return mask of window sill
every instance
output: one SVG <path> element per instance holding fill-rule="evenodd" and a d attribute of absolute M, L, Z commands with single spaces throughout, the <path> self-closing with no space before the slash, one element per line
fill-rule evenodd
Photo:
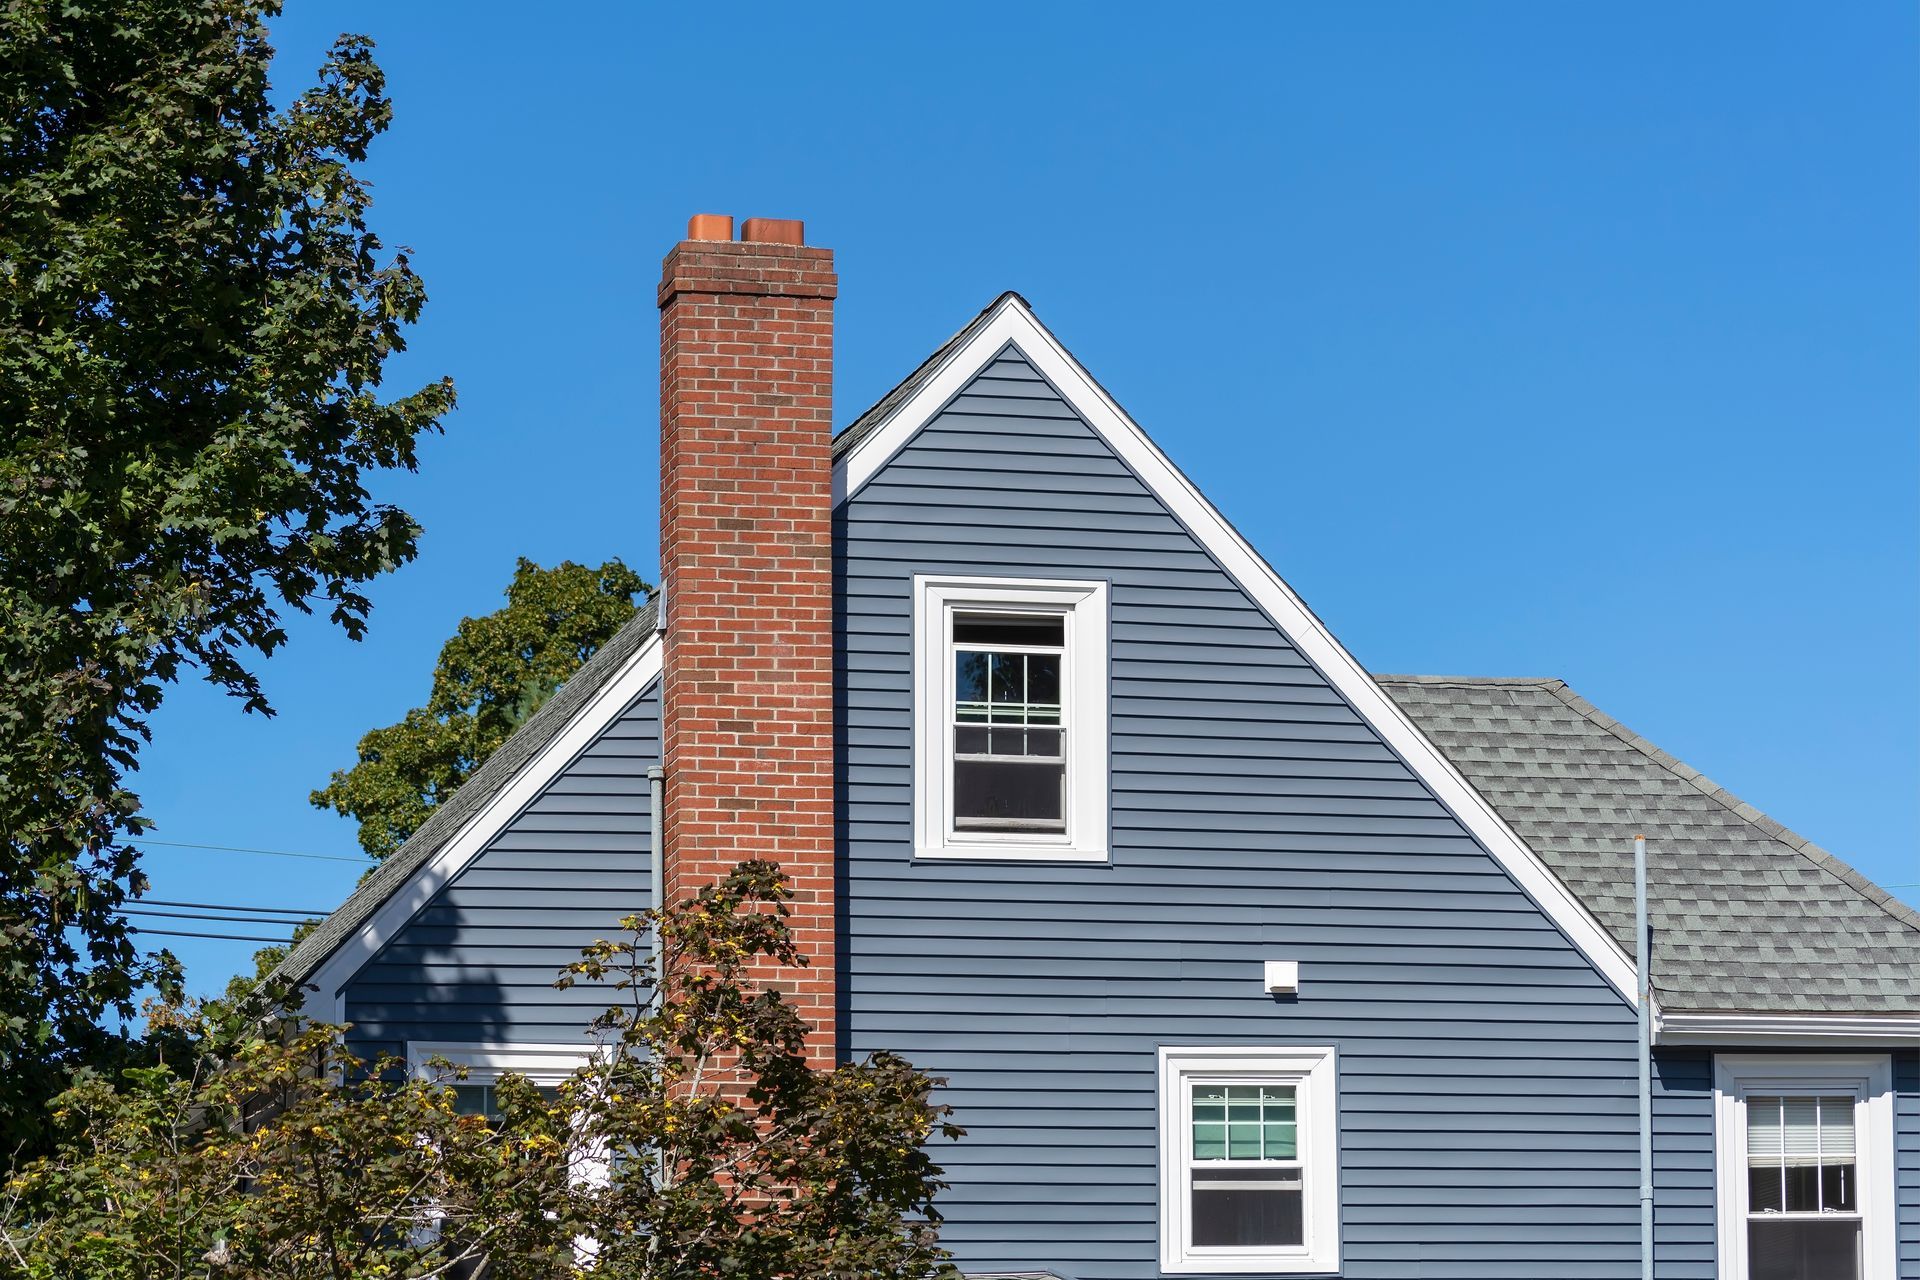
<path fill-rule="evenodd" d="M 944 860 L 1104 863 L 1109 861 L 1109 850 L 1104 846 L 1076 846 L 1064 844 L 970 841 L 957 840 L 935 845 L 916 845 L 915 859 Z"/>
<path fill-rule="evenodd" d="M 1160 1268 L 1163 1274 L 1187 1275 L 1256 1274 L 1298 1276 L 1338 1276 L 1338 1265 L 1329 1265 L 1326 1260 L 1296 1254 L 1164 1260 Z"/>

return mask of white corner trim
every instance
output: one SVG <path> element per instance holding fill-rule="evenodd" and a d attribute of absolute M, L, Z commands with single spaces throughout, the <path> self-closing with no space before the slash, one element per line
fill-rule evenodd
<path fill-rule="evenodd" d="M 1749 1280 L 1747 1237 L 1748 1187 L 1746 1137 L 1743 1109 L 1748 1094 L 1851 1092 L 1857 1099 L 1855 1138 L 1861 1191 L 1862 1275 L 1868 1280 L 1895 1280 L 1897 1261 L 1895 1129 L 1890 1055 L 1787 1054 L 1759 1055 L 1717 1054 L 1714 1060 L 1715 1169 L 1717 1192 L 1718 1280 Z"/>
<path fill-rule="evenodd" d="M 1160 1046 L 1158 1052 L 1160 1270 L 1164 1273 L 1336 1274 L 1340 1268 L 1340 1168 L 1337 1050 L 1332 1046 Z M 1186 1084 L 1193 1078 L 1235 1081 L 1288 1080 L 1297 1087 L 1299 1152 L 1303 1176 L 1303 1244 L 1292 1249 L 1194 1250 L 1188 1248 L 1189 1129 Z"/>
<path fill-rule="evenodd" d="M 650 636 L 609 681 L 574 715 L 560 735 L 519 768 L 509 783 L 484 805 L 426 862 L 416 869 L 356 931 L 342 941 L 307 981 L 318 990 L 312 999 L 332 1022 L 346 1022 L 344 990 L 347 984 L 432 898 L 479 855 L 495 836 L 605 730 L 662 670 L 662 645 L 658 633 Z"/>
<path fill-rule="evenodd" d="M 1920 1042 L 1920 1015 L 1849 1015 L 1677 1014 L 1656 1010 L 1655 1043 L 1663 1045 L 1737 1045 L 1759 1043 L 1771 1046 L 1834 1047 L 1868 1047 Z"/>
<path fill-rule="evenodd" d="M 1015 296 L 1008 296 L 969 340 L 951 352 L 938 371 L 836 465 L 834 483 L 836 504 L 856 493 L 1009 342 L 1040 371 L 1268 616 L 1422 780 L 1629 1004 L 1635 1005 L 1636 968 L 1626 952 L 1447 759 L 1290 588 Z"/>

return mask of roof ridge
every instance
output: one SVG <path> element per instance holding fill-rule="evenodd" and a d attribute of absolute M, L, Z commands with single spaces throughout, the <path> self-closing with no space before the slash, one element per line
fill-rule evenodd
<path fill-rule="evenodd" d="M 1920 913 L 1872 882 L 1838 856 L 1782 824 L 1604 712 L 1560 680 L 1547 685 L 1563 703 L 1623 743 L 1635 749 L 1714 802 L 1803 857 L 1824 872 L 1845 883 L 1901 923 L 1920 932 Z"/>
<path fill-rule="evenodd" d="M 1374 673 L 1372 677 L 1378 683 L 1477 686 L 1499 685 L 1521 687 L 1565 687 L 1565 681 L 1557 677 L 1520 677 L 1441 675 L 1391 674 Z"/>

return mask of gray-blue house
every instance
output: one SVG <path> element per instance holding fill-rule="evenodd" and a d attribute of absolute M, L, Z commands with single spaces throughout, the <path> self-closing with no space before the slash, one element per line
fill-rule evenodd
<path fill-rule="evenodd" d="M 1920 917 L 1842 863 L 1629 731 L 1555 679 L 1375 675 L 1365 670 L 1016 296 L 1005 294 L 844 432 L 820 427 L 832 257 L 799 244 L 798 224 L 748 223 L 744 240 L 705 218 L 669 260 L 663 293 L 666 610 L 649 604 L 292 957 L 287 966 L 361 1044 L 540 1077 L 577 1064 L 596 995 L 552 988 L 557 969 L 682 873 L 650 866 L 649 768 L 667 768 L 666 860 L 676 857 L 675 804 L 710 805 L 698 781 L 791 778 L 759 752 L 757 731 L 826 735 L 818 807 L 795 801 L 829 853 L 796 853 L 833 988 L 818 1007 L 824 1045 L 841 1057 L 894 1049 L 939 1077 L 969 1136 L 938 1154 L 951 1180 L 944 1237 L 966 1272 L 1100 1280 L 1249 1275 L 1629 1280 L 1642 1269 L 1633 836 L 1649 838 L 1654 1272 L 1662 1280 L 1890 1280 L 1920 1276 Z M 794 727 L 779 680 L 706 665 L 731 627 L 749 654 L 831 652 L 789 701 L 819 718 Z M 795 548 L 792 581 L 752 540 Z"/>

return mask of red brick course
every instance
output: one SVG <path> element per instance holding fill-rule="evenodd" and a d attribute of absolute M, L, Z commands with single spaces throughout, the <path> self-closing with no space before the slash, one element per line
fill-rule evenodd
<path fill-rule="evenodd" d="M 667 615 L 662 686 L 666 810 L 663 869 L 668 900 L 689 896 L 746 857 L 779 861 L 793 884 L 791 925 L 808 966 L 767 974 L 813 1023 L 808 1055 L 825 1067 L 835 1059 L 835 982 L 833 673 L 831 547 L 833 300 L 838 289 L 831 251 L 780 242 L 688 240 L 668 252 L 661 281 L 662 569 Z"/>

